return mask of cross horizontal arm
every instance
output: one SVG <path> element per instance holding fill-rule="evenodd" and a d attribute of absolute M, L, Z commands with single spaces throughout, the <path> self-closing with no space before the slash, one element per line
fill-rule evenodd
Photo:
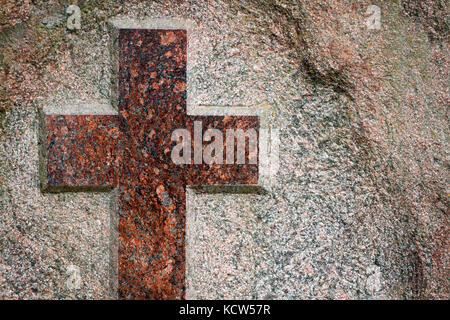
<path fill-rule="evenodd" d="M 78 191 L 86 189 L 106 189 L 117 185 L 117 176 L 119 161 L 117 153 L 117 144 L 119 133 L 117 116 L 111 115 L 47 115 L 43 118 L 45 131 L 42 144 L 45 170 L 42 170 L 43 180 L 43 190 L 48 191 L 64 191 L 73 189 Z"/>
<path fill-rule="evenodd" d="M 210 129 L 217 130 L 220 134 L 223 141 L 221 159 L 221 163 L 215 163 L 209 164 L 205 163 L 205 159 L 202 159 L 202 164 L 193 164 L 186 167 L 185 176 L 186 174 L 186 184 L 190 186 L 199 187 L 218 185 L 224 186 L 247 185 L 256 185 L 258 182 L 258 156 L 256 152 L 256 162 L 252 164 L 250 160 L 249 140 L 245 140 L 245 155 L 243 164 L 237 164 L 237 154 L 236 150 L 237 140 L 233 135 L 232 141 L 228 141 L 227 132 L 235 132 L 240 129 L 244 132 L 251 130 L 256 134 L 256 139 L 259 128 L 259 117 L 255 116 L 189 116 L 186 127 L 194 136 L 194 122 L 199 122 L 203 125 L 203 134 Z M 227 163 L 226 159 L 229 152 L 228 147 L 232 145 L 233 163 Z M 202 146 L 202 153 L 204 156 L 208 144 Z"/>

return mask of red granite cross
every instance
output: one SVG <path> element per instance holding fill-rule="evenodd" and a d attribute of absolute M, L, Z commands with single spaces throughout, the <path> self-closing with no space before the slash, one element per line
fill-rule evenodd
<path fill-rule="evenodd" d="M 117 188 L 117 207 L 119 211 L 118 234 L 118 296 L 122 299 L 182 299 L 185 293 L 185 217 L 186 185 L 254 185 L 258 183 L 258 164 L 247 164 L 177 165 L 171 161 L 171 151 L 176 142 L 171 140 L 172 131 L 181 127 L 192 131 L 194 121 L 201 120 L 204 129 L 213 128 L 224 130 L 228 128 L 259 129 L 259 118 L 254 116 L 188 116 L 186 110 L 186 30 L 163 30 L 119 29 L 119 60 L 118 115 L 46 115 L 44 126 L 45 130 L 44 149 L 46 154 L 44 191 L 106 189 Z"/>

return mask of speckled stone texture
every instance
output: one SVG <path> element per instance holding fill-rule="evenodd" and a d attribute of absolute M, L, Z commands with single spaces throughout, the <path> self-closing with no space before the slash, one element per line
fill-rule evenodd
<path fill-rule="evenodd" d="M 173 30 L 121 29 L 118 36 L 119 48 L 118 115 L 54 115 L 44 116 L 44 176 L 43 191 L 50 191 L 107 189 L 117 186 L 117 207 L 119 211 L 118 232 L 118 297 L 122 299 L 184 299 L 185 285 L 185 185 L 203 186 L 212 184 L 229 185 L 246 185 L 258 183 L 258 164 L 248 164 L 248 155 L 245 164 L 183 165 L 174 164 L 171 158 L 171 151 L 176 142 L 171 140 L 172 133 L 177 129 L 188 129 L 193 137 L 195 121 L 200 121 L 205 130 L 211 128 L 217 129 L 224 133 L 226 129 L 259 130 L 259 121 L 257 117 L 242 116 L 238 117 L 188 117 L 186 109 L 186 30 Z"/>
<path fill-rule="evenodd" d="M 263 104 L 270 108 L 268 123 L 280 131 L 280 169 L 266 194 L 215 194 L 186 192 L 186 298 L 351 299 L 410 299 L 414 298 L 445 299 L 449 298 L 448 124 L 448 0 L 361 1 L 228 0 L 200 1 L 78 1 L 82 14 L 81 30 L 73 32 L 66 30 L 64 10 L 70 1 L 5 1 L 0 10 L 0 298 L 103 299 L 111 297 L 109 282 L 111 218 L 115 194 L 90 192 L 42 194 L 39 183 L 38 111 L 49 105 L 64 105 L 73 100 L 94 101 L 111 98 L 110 37 L 106 22 L 112 18 L 137 19 L 174 18 L 191 20 L 193 27 L 187 43 L 188 62 L 186 90 L 188 105 L 217 105 L 229 108 Z M 378 5 L 381 10 L 381 30 L 368 30 L 365 24 L 368 5 Z M 71 290 L 66 284 L 70 264 L 80 267 L 81 285 Z"/>
<path fill-rule="evenodd" d="M 118 167 L 117 142 L 119 138 L 119 131 L 118 120 L 116 116 L 89 116 L 53 115 L 45 117 L 44 123 L 46 135 L 45 148 L 47 153 L 45 157 L 47 161 L 44 174 L 46 175 L 42 188 L 46 190 L 58 190 L 67 187 L 111 187 L 117 185 L 117 173 Z"/>

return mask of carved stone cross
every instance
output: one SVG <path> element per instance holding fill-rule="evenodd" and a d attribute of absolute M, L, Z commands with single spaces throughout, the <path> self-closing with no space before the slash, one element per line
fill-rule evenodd
<path fill-rule="evenodd" d="M 43 125 L 44 133 L 42 143 L 44 160 L 42 174 L 44 191 L 51 192 L 70 190 L 116 190 L 116 199 L 118 236 L 117 243 L 117 294 L 120 299 L 182 299 L 185 295 L 185 232 L 186 186 L 225 185 L 258 185 L 258 163 L 232 164 L 194 164 L 175 164 L 171 158 L 171 152 L 177 142 L 172 140 L 172 133 L 181 127 L 194 132 L 194 122 L 201 122 L 204 130 L 212 128 L 224 131 L 228 129 L 253 129 L 259 132 L 259 118 L 255 116 L 188 116 L 186 105 L 186 54 L 187 40 L 186 31 L 181 29 L 118 29 L 117 68 L 117 115 L 45 115 Z"/>

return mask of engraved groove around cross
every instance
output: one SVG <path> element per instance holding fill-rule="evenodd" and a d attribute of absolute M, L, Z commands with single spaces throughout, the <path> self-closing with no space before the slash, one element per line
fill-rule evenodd
<path fill-rule="evenodd" d="M 171 150 L 176 143 L 170 139 L 174 129 L 186 128 L 192 132 L 194 128 L 194 121 L 201 121 L 204 129 L 213 128 L 221 130 L 232 129 L 254 129 L 259 132 L 259 118 L 255 116 L 188 116 L 186 108 L 186 52 L 187 42 L 186 29 L 118 29 L 117 115 L 45 115 L 43 119 L 44 137 L 42 142 L 45 162 L 43 166 L 43 191 L 106 189 L 115 188 L 118 215 L 117 278 L 117 294 L 120 299 L 182 299 L 185 295 L 185 232 L 186 186 L 225 185 L 258 185 L 258 164 L 197 164 L 175 165 L 171 160 Z"/>

